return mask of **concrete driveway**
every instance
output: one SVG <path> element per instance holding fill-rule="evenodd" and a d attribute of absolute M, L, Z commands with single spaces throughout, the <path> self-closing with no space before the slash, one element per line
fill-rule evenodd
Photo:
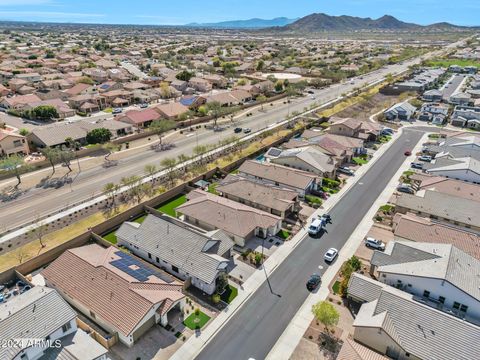
<path fill-rule="evenodd" d="M 170 332 L 158 325 L 155 325 L 149 330 L 130 348 L 118 342 L 110 351 L 111 358 L 114 360 L 135 360 L 139 358 L 144 359 L 168 359 L 183 343 L 183 341 L 176 338 L 174 333 Z"/>

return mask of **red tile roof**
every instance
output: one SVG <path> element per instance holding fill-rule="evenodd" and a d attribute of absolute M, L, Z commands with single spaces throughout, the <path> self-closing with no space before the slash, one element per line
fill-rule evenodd
<path fill-rule="evenodd" d="M 163 313 L 169 310 L 171 305 L 185 296 L 181 293 L 182 286 L 177 282 L 168 283 L 158 277 L 151 275 L 147 281 L 141 282 L 112 265 L 111 262 L 120 258 L 115 253 L 119 251 L 116 247 L 105 249 L 96 244 L 92 244 L 78 248 L 67 250 L 41 273 L 50 285 L 69 297 L 80 303 L 99 317 L 112 325 L 125 335 L 129 335 L 144 318 L 152 308 L 158 304 Z"/>

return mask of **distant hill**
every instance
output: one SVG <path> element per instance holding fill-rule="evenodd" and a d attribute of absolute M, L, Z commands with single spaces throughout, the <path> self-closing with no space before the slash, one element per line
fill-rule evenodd
<path fill-rule="evenodd" d="M 277 18 L 271 19 L 270 20 L 255 18 L 250 19 L 246 20 L 240 20 L 228 21 L 213 23 L 193 23 L 187 24 L 184 26 L 189 27 L 214 28 L 221 29 L 258 29 L 272 27 L 282 27 L 286 25 L 290 24 L 294 22 L 299 19 L 291 19 L 284 17 Z"/>
<path fill-rule="evenodd" d="M 291 24 L 275 29 L 280 31 L 303 32 L 345 31 L 366 30 L 412 30 L 429 29 L 433 30 L 438 29 L 453 29 L 461 27 L 447 23 L 439 23 L 425 26 L 401 21 L 390 15 L 386 15 L 377 19 L 355 17 L 351 16 L 332 16 L 322 13 L 315 13 L 299 19 Z"/>

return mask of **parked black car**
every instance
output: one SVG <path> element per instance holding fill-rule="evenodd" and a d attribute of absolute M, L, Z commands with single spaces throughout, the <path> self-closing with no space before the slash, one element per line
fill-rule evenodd
<path fill-rule="evenodd" d="M 318 286 L 321 282 L 321 278 L 320 275 L 316 274 L 312 274 L 308 280 L 306 284 L 306 286 L 308 291 L 314 291 Z"/>

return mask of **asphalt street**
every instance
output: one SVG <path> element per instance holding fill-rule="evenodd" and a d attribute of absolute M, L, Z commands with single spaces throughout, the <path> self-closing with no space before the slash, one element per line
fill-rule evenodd
<path fill-rule="evenodd" d="M 220 139 L 230 137 L 234 134 L 232 129 L 230 128 L 222 132 L 203 132 L 193 136 L 179 140 L 174 149 L 160 153 L 156 153 L 148 149 L 142 152 L 120 161 L 119 166 L 107 169 L 100 167 L 83 171 L 75 178 L 72 188 L 68 186 L 58 189 L 32 189 L 26 194 L 11 202 L 5 203 L 0 203 L 0 227 L 5 230 L 22 225 L 38 217 L 53 213 L 64 208 L 68 205 L 76 204 L 95 195 L 99 195 L 104 185 L 109 182 L 118 183 L 122 177 L 129 176 L 133 174 L 142 175 L 146 164 L 154 164 L 158 166 L 162 159 L 166 157 L 176 157 L 181 154 L 191 154 L 197 144 L 216 144 Z M 314 95 L 301 98 L 293 99 L 291 104 L 276 106 L 273 110 L 266 106 L 264 111 L 255 110 L 253 116 L 243 117 L 235 122 L 235 126 L 248 127 L 255 131 L 284 120 L 287 115 L 295 111 L 302 112 L 312 104 L 322 104 L 337 98 L 357 87 L 368 84 L 383 78 L 387 73 L 398 73 L 406 69 L 410 65 L 420 60 L 416 59 L 402 64 L 391 65 L 353 80 L 315 91 Z M 77 164 L 73 162 L 73 168 Z"/>
<path fill-rule="evenodd" d="M 320 237 L 306 237 L 261 286 L 205 347 L 196 359 L 203 360 L 227 359 L 231 360 L 264 359 L 270 351 L 293 317 L 309 295 L 305 285 L 308 278 L 312 273 L 323 274 L 329 265 L 323 261 L 323 256 L 328 248 L 333 247 L 341 249 L 390 180 L 405 160 L 404 151 L 413 148 L 422 137 L 424 132 L 406 128 L 403 134 L 385 153 L 359 180 L 330 211 L 333 223 L 327 226 L 327 232 Z"/>

